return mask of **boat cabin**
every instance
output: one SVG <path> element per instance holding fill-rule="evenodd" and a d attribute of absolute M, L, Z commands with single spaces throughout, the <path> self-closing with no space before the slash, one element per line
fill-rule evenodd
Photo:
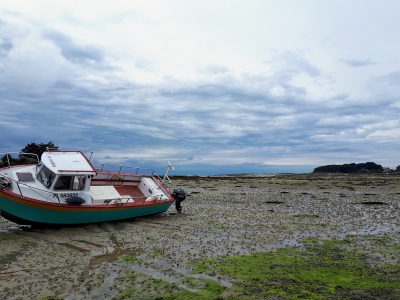
<path fill-rule="evenodd" d="M 37 166 L 38 170 L 36 177 L 47 189 L 53 189 L 54 191 L 65 190 L 72 190 L 81 191 L 85 189 L 86 181 L 96 175 L 96 172 L 92 165 L 80 151 L 73 152 L 67 151 L 55 151 L 53 152 L 45 152 L 42 156 L 41 160 Z"/>
<path fill-rule="evenodd" d="M 91 198 L 90 191 L 90 180 L 97 174 L 92 164 L 87 159 L 81 151 L 54 151 L 43 153 L 41 160 L 37 166 L 36 179 L 47 189 L 54 192 L 53 196 L 61 198 L 79 197 L 85 200 L 85 202 L 90 202 Z"/>

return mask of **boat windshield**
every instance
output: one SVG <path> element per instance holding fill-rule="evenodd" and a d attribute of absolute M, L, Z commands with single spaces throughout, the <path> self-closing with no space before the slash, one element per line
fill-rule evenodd
<path fill-rule="evenodd" d="M 86 179 L 85 175 L 73 175 L 75 176 L 67 175 L 61 175 L 63 176 L 59 176 L 54 186 L 54 190 L 83 190 L 85 186 L 85 183 Z"/>
<path fill-rule="evenodd" d="M 45 166 L 43 165 L 41 169 L 39 171 L 37 175 L 37 179 L 47 188 L 50 188 L 55 178 L 56 177 L 54 172 L 53 172 Z M 37 165 L 40 167 L 41 164 Z"/>

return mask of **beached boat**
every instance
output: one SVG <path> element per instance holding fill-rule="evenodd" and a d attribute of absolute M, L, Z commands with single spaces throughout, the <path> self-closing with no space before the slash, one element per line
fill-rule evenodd
<path fill-rule="evenodd" d="M 170 193 L 162 181 L 153 170 L 118 166 L 120 167 L 102 164 L 95 168 L 93 163 L 80 151 L 63 151 L 56 148 L 43 153 L 40 160 L 37 164 L 25 165 L 5 166 L 0 169 L 0 204 L 1 216 L 16 223 L 24 225 L 45 224 L 82 224 L 114 221 L 161 213 L 167 211 L 176 198 L 181 200 L 185 195 L 182 189 Z M 168 179 L 168 171 L 164 177 Z"/>

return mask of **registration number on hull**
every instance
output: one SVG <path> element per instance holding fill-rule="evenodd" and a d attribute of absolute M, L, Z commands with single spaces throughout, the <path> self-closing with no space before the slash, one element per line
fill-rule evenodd
<path fill-rule="evenodd" d="M 58 197 L 62 198 L 77 197 L 78 197 L 78 193 L 62 193 L 58 194 L 54 194 L 53 197 L 54 198 L 58 196 Z"/>

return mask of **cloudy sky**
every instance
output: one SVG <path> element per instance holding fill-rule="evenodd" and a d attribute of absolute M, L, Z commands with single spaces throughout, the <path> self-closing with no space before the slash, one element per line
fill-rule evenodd
<path fill-rule="evenodd" d="M 308 0 L 257 0 L 103 1 L 23 1 L 13 0 L 0 3 L 0 152 L 19 151 L 28 144 L 52 141 L 63 149 L 80 149 L 89 155 L 91 150 L 95 160 L 118 164 L 143 165 L 159 168 L 169 161 L 176 167 L 175 174 L 309 172 L 321 165 L 372 161 L 390 168 L 400 165 L 400 0 L 369 1 L 361 0 L 312 1 Z"/>

